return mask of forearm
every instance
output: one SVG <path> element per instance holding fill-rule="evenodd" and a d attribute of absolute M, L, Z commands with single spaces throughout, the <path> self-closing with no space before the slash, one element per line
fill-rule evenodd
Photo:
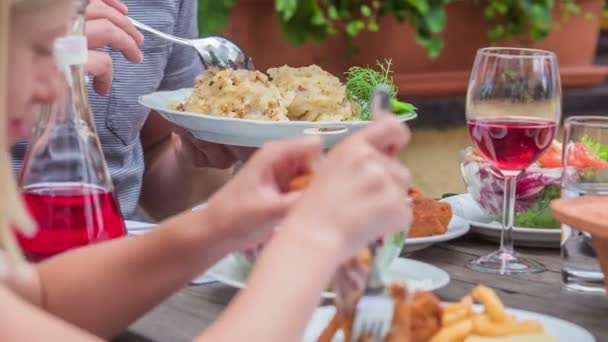
<path fill-rule="evenodd" d="M 167 138 L 146 152 L 146 171 L 144 175 L 141 198 L 140 202 L 143 208 L 157 220 L 161 220 L 205 201 L 228 181 L 232 176 L 232 169 L 224 170 L 209 168 L 197 168 L 179 163 L 177 159 L 171 138 Z"/>
<path fill-rule="evenodd" d="M 227 252 L 219 232 L 212 224 L 213 219 L 209 218 L 205 210 L 199 210 L 170 220 L 155 230 L 140 237 L 126 238 L 76 250 L 50 259 L 37 267 L 42 288 L 44 309 L 59 317 L 99 336 L 110 337 L 123 330 L 131 323 L 220 259 Z"/>
<path fill-rule="evenodd" d="M 0 318 L 0 340 L 9 342 L 12 341 L 62 341 L 68 342 L 73 341 L 85 342 L 90 341 L 99 341 L 99 339 L 64 322 L 40 310 L 16 295 L 6 288 L 0 286 Z"/>
<path fill-rule="evenodd" d="M 319 301 L 321 292 L 326 289 L 339 263 L 339 258 L 336 254 L 337 249 L 327 241 L 321 241 L 309 244 L 299 237 L 289 232 L 285 234 L 278 234 L 266 248 L 258 260 L 248 282 L 247 288 L 241 292 L 217 321 L 198 340 L 203 341 L 260 341 L 273 342 L 301 340 L 307 324 Z M 314 247 L 324 245 L 321 249 Z"/>

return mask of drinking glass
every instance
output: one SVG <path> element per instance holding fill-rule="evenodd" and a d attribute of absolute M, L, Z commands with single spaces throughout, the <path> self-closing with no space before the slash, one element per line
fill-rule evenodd
<path fill-rule="evenodd" d="M 561 86 L 556 55 L 552 52 L 533 49 L 507 48 L 485 48 L 478 51 L 473 68 L 467 93 L 466 114 L 470 137 L 485 159 L 500 171 L 505 178 L 501 244 L 499 250 L 469 262 L 467 266 L 473 270 L 504 275 L 532 273 L 544 270 L 544 266 L 537 262 L 514 251 L 512 233 L 513 228 L 516 181 L 521 172 L 535 162 L 552 144 L 561 115 Z"/>
<path fill-rule="evenodd" d="M 608 196 L 608 160 L 608 137 L 608 118 L 604 117 L 581 116 L 568 118 L 565 123 L 564 140 L 564 165 L 562 177 L 562 197 L 601 196 Z M 589 234 L 567 225 L 562 225 L 562 273 L 563 287 L 570 291 L 593 294 L 605 294 L 604 277 Z"/>

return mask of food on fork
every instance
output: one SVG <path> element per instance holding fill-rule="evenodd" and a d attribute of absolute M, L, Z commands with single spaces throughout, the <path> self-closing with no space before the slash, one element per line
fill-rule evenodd
<path fill-rule="evenodd" d="M 421 342 L 428 341 L 440 329 L 442 310 L 439 300 L 432 293 L 426 292 L 409 293 L 404 285 L 397 283 L 390 285 L 390 293 L 394 303 L 394 312 L 390 330 L 385 342 Z M 351 341 L 353 327 L 355 316 L 356 301 L 344 306 L 344 300 L 339 297 L 353 297 L 353 294 L 360 298 L 362 294 L 362 288 L 351 288 L 350 294 L 343 291 L 337 291 L 336 304 L 336 313 L 327 327 L 318 338 L 317 342 L 330 342 L 339 331 L 343 332 L 344 341 Z M 353 267 L 353 263 L 359 263 L 359 265 L 366 265 L 365 253 L 360 253 L 342 267 Z M 361 337 L 358 342 L 375 342 L 365 337 Z M 335 279 L 334 284 L 341 281 L 348 283 L 349 279 Z M 348 274 L 348 270 L 341 274 L 343 278 Z"/>
<path fill-rule="evenodd" d="M 310 122 L 329 121 L 366 121 L 371 119 L 369 104 L 371 93 L 378 85 L 385 85 L 391 89 L 391 109 L 397 115 L 414 114 L 416 109 L 413 105 L 396 100 L 397 90 L 392 79 L 391 64 L 389 60 L 385 64 L 379 63 L 380 71 L 365 67 L 352 67 L 347 74 L 345 82 L 316 65 L 304 67 L 295 67 L 285 66 L 269 69 L 266 74 L 259 71 L 210 68 L 203 72 L 196 80 L 193 92 L 185 102 L 177 105 L 172 109 L 183 112 L 198 113 L 222 117 L 269 121 L 306 121 Z"/>
<path fill-rule="evenodd" d="M 436 296 L 429 292 L 419 292 L 409 293 L 403 285 L 393 284 L 390 291 L 395 302 L 392 326 L 384 342 L 509 342 L 513 341 L 534 342 L 552 342 L 558 340 L 544 333 L 544 329 L 538 320 L 519 321 L 507 313 L 503 304 L 493 290 L 482 285 L 475 287 L 471 293 L 463 297 L 459 302 L 447 304 L 442 306 Z M 355 318 L 356 312 L 348 312 L 337 307 L 336 313 L 329 325 L 323 332 L 317 342 L 330 342 L 340 330 L 344 333 L 344 341 L 350 341 L 350 331 Z M 475 300 L 483 306 L 483 310 L 474 310 L 473 305 Z M 368 342 L 363 338 L 356 342 Z"/>

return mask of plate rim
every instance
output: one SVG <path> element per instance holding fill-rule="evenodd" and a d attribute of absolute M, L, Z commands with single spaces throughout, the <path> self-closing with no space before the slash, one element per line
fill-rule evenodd
<path fill-rule="evenodd" d="M 248 124 L 264 126 L 280 126 L 305 127 L 341 126 L 348 127 L 367 125 L 370 121 L 357 120 L 355 121 L 268 121 L 248 119 L 232 118 L 201 113 L 184 112 L 178 111 L 168 108 L 164 108 L 152 104 L 147 100 L 160 94 L 176 94 L 192 92 L 195 88 L 182 88 L 176 90 L 158 91 L 143 95 L 138 97 L 138 103 L 147 108 L 163 113 L 191 118 L 195 118 L 219 122 L 235 122 L 244 124 Z M 395 116 L 402 122 L 412 121 L 418 117 L 418 112 Z"/>
<path fill-rule="evenodd" d="M 527 233 L 525 234 L 533 233 L 545 235 L 561 235 L 560 228 L 531 228 L 513 226 L 513 232 Z M 471 227 L 471 229 L 478 228 L 494 230 L 502 230 L 500 223 L 494 220 L 490 222 L 481 222 L 472 220 L 467 218 L 462 218 L 468 222 Z M 467 198 L 471 197 L 469 193 L 462 193 L 449 197 L 460 198 Z M 449 202 L 445 198 L 440 201 Z M 472 197 L 470 200 L 473 201 Z"/>
<path fill-rule="evenodd" d="M 529 234 L 548 235 L 552 236 L 553 235 L 561 235 L 561 231 L 560 228 L 533 228 L 517 227 L 513 227 L 514 232 Z M 499 231 L 503 229 L 497 221 L 493 221 L 488 223 L 484 223 L 468 220 L 470 225 L 474 228 L 478 228 Z"/>
<path fill-rule="evenodd" d="M 447 271 L 428 263 L 408 258 L 399 257 L 395 259 L 395 262 L 401 259 L 401 262 L 406 262 L 411 266 L 415 265 L 419 267 L 423 267 L 431 270 L 438 275 L 436 280 L 433 280 L 432 286 L 424 290 L 429 291 L 434 291 L 443 288 L 451 282 L 451 278 Z M 218 273 L 215 267 L 222 262 L 226 262 L 226 258 L 231 258 L 237 265 L 238 263 L 233 254 L 229 254 L 209 269 L 206 274 L 221 283 L 238 289 L 244 289 L 246 286 L 246 282 L 242 282 L 228 278 Z M 324 299 L 331 299 L 335 298 L 335 293 L 329 291 L 325 291 L 320 295 Z"/>
<path fill-rule="evenodd" d="M 448 225 L 448 230 L 445 234 L 431 236 L 412 238 L 405 238 L 405 246 L 414 246 L 426 244 L 433 244 L 453 240 L 467 234 L 471 230 L 471 225 L 469 221 L 457 215 L 453 215 L 452 220 L 461 220 L 463 224 L 456 225 L 451 232 Z M 452 221 L 449 223 L 452 224 Z"/>

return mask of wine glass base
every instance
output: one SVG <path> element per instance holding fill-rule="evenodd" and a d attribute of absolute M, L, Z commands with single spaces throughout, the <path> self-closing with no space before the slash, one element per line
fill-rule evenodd
<path fill-rule="evenodd" d="M 530 258 L 524 256 L 516 252 L 508 252 L 501 250 L 497 251 L 470 261 L 465 265 L 470 269 L 480 272 L 503 275 L 529 274 L 541 272 L 547 269 L 542 264 Z"/>

